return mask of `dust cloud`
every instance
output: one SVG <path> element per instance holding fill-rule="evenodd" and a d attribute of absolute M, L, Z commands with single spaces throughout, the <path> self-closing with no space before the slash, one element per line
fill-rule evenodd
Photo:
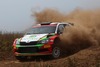
<path fill-rule="evenodd" d="M 87 10 L 77 9 L 73 11 L 68 14 L 66 13 L 62 13 L 59 11 L 52 9 L 46 9 L 40 12 L 34 12 L 33 15 L 35 18 L 35 19 L 38 23 L 47 22 L 69 22 L 74 23 L 74 26 L 66 27 L 63 32 L 64 33 L 60 35 L 60 38 L 62 43 L 62 47 L 65 48 L 69 49 L 70 50 L 72 49 L 73 51 L 77 49 L 79 49 L 77 50 L 83 49 L 92 45 L 99 45 L 100 43 L 99 39 L 100 41 L 100 11 L 99 9 L 93 10 Z"/>

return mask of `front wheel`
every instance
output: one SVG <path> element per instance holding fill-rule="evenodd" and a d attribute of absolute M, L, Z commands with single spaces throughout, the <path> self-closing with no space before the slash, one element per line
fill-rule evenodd
<path fill-rule="evenodd" d="M 60 57 L 61 53 L 61 52 L 60 48 L 55 46 L 56 47 L 53 47 L 52 53 L 52 57 L 55 58 L 55 59 Z"/>

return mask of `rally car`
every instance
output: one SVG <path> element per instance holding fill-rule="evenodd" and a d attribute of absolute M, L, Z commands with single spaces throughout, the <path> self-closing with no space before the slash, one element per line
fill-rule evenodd
<path fill-rule="evenodd" d="M 45 22 L 41 24 L 38 24 L 32 27 L 23 37 L 15 39 L 15 40 L 13 44 L 13 49 L 15 57 L 19 60 L 25 59 L 26 57 L 31 56 L 37 56 L 44 55 L 48 55 L 54 58 L 59 58 L 61 55 L 60 40 L 59 35 L 63 33 L 64 28 L 67 26 L 71 26 L 73 25 L 72 23 L 64 22 Z"/>

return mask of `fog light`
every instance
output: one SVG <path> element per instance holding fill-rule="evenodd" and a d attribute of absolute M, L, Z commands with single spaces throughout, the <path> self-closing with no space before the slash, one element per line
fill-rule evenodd
<path fill-rule="evenodd" d="M 44 48 L 50 48 L 52 46 L 48 45 L 44 45 Z"/>
<path fill-rule="evenodd" d="M 16 49 L 17 49 L 15 45 L 13 48 Z"/>

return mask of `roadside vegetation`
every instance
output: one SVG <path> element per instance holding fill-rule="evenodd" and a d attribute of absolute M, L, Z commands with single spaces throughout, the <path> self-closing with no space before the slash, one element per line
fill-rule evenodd
<path fill-rule="evenodd" d="M 13 58 L 13 53 L 12 55 L 13 49 L 12 51 L 12 46 L 14 39 L 22 36 L 21 33 L 8 33 L 10 32 L 2 33 L 1 31 L 0 36 L 0 60 L 5 60 Z"/>

